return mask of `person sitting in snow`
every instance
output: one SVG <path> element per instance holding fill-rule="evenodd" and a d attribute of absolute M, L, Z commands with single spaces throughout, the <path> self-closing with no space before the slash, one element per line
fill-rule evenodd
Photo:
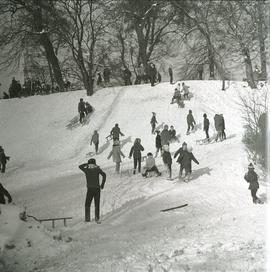
<path fill-rule="evenodd" d="M 121 132 L 121 131 L 118 124 L 116 123 L 114 127 L 112 129 L 110 133 L 110 134 L 115 142 L 115 140 L 119 140 L 120 139 L 120 135 L 123 136 L 125 135 Z"/>
<path fill-rule="evenodd" d="M 79 165 L 79 169 L 85 173 L 87 184 L 87 193 L 85 203 L 85 220 L 86 222 L 90 222 L 90 213 L 91 203 L 94 197 L 95 207 L 95 219 L 96 223 L 100 224 L 100 190 L 103 189 L 106 181 L 106 176 L 105 172 L 102 171 L 100 167 L 96 165 L 96 160 L 92 158 L 88 160 L 88 163 L 83 164 Z M 99 180 L 99 175 L 103 176 L 102 177 L 102 181 L 101 186 Z"/>
<path fill-rule="evenodd" d="M 141 140 L 140 138 L 136 138 L 133 146 L 132 147 L 130 151 L 130 152 L 129 156 L 130 160 L 133 154 L 134 166 L 133 174 L 136 174 L 137 165 L 138 167 L 138 171 L 140 174 L 141 170 L 141 160 L 142 156 L 141 155 L 141 151 L 144 151 L 144 147 L 141 144 Z"/>
<path fill-rule="evenodd" d="M 150 151 L 147 155 L 146 162 L 145 161 L 145 166 L 144 166 L 142 175 L 143 177 L 147 177 L 148 173 L 150 172 L 154 172 L 158 175 L 156 176 L 160 176 L 161 174 L 158 169 L 155 163 L 155 160 L 152 153 Z"/>
<path fill-rule="evenodd" d="M 162 131 L 160 137 L 161 135 L 161 143 L 162 147 L 165 145 L 169 145 L 170 141 L 170 134 L 168 129 L 168 125 L 165 125 L 163 130 Z"/>
<path fill-rule="evenodd" d="M 170 133 L 170 142 L 176 142 L 174 141 L 178 142 L 179 142 L 179 141 L 176 135 L 176 129 L 175 131 L 174 126 L 170 126 L 169 135 Z"/>
<path fill-rule="evenodd" d="M 2 146 L 0 146 L 0 169 L 2 173 L 5 173 L 6 168 L 6 164 L 7 162 L 10 158 L 10 157 L 5 155 L 4 148 L 3 150 Z"/>
<path fill-rule="evenodd" d="M 97 130 L 95 130 L 93 135 L 92 136 L 90 144 L 91 146 L 93 142 L 95 146 L 95 151 L 97 155 L 98 151 L 99 145 L 99 132 L 98 134 Z"/>
<path fill-rule="evenodd" d="M 161 153 L 162 151 L 161 139 L 160 132 L 158 129 L 156 132 L 157 136 L 156 134 L 155 144 L 156 148 L 156 153 L 155 158 L 157 157 L 159 152 Z"/>
<path fill-rule="evenodd" d="M 259 189 L 258 176 L 256 172 L 254 171 L 254 167 L 252 163 L 250 163 L 248 167 L 248 171 L 245 175 L 244 178 L 249 184 L 249 188 L 247 189 L 251 190 L 251 194 L 252 198 L 254 204 L 259 203 L 261 202 L 257 196 L 257 190 Z"/>
<path fill-rule="evenodd" d="M 172 177 L 172 159 L 171 155 L 169 151 L 169 145 L 164 145 L 163 148 L 162 159 L 163 157 L 163 162 L 167 169 L 169 174 L 169 179 L 173 178 Z"/>
<path fill-rule="evenodd" d="M 120 145 L 120 141 L 118 140 L 114 140 L 113 147 L 112 145 L 112 150 L 107 158 L 109 160 L 112 155 L 113 158 L 113 162 L 115 162 L 116 166 L 115 170 L 118 175 L 120 172 L 120 165 L 122 161 L 121 159 L 121 155 L 124 159 L 125 157 L 126 156 L 122 153 Z"/>
<path fill-rule="evenodd" d="M 93 109 L 89 102 L 85 102 L 85 106 L 86 114 L 88 114 L 92 112 L 93 110 Z"/>
<path fill-rule="evenodd" d="M 182 86 L 182 91 L 184 94 L 184 99 L 188 99 L 189 97 L 189 89 L 190 87 L 186 85 L 185 84 L 183 81 Z"/>
<path fill-rule="evenodd" d="M 196 125 L 196 123 L 192 113 L 192 110 L 189 110 L 189 114 L 187 116 L 187 126 L 188 124 L 187 135 L 188 135 L 190 131 L 191 130 L 189 129 L 194 130 L 194 125 Z"/>
<path fill-rule="evenodd" d="M 185 169 L 185 174 L 184 181 L 188 181 L 190 180 L 190 176 L 192 172 L 192 162 L 193 160 L 196 164 L 200 164 L 194 156 L 192 152 L 192 147 L 190 146 L 187 147 L 187 152 L 183 152 L 180 158 L 179 157 L 179 162 L 183 167 L 184 171 Z"/>
<path fill-rule="evenodd" d="M 5 197 L 7 197 L 8 201 L 8 203 L 11 203 L 12 202 L 12 198 L 10 194 L 4 187 L 0 182 L 0 204 L 6 204 L 6 203 Z"/>
<path fill-rule="evenodd" d="M 156 133 L 155 132 L 156 124 L 158 123 L 156 117 L 156 113 L 154 112 L 152 112 L 152 117 L 150 122 L 152 130 L 152 134 Z"/>
<path fill-rule="evenodd" d="M 182 147 L 181 147 L 175 152 L 174 157 L 175 159 L 178 155 L 177 161 L 180 165 L 179 176 L 179 181 L 181 178 L 183 173 L 184 167 L 184 163 L 181 158 L 182 158 L 183 155 L 184 157 L 184 153 L 187 152 L 187 143 L 185 142 L 183 142 Z"/>

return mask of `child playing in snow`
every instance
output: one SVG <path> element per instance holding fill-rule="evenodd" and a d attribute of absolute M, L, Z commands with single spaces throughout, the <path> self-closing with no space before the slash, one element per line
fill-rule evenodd
<path fill-rule="evenodd" d="M 169 147 L 168 145 L 164 145 L 163 147 L 163 151 L 162 155 L 163 161 L 169 173 L 169 179 L 173 178 L 172 177 L 172 169 L 171 167 L 172 163 L 172 159 L 171 155 L 169 151 Z"/>
<path fill-rule="evenodd" d="M 152 153 L 150 151 L 147 155 L 146 161 L 145 165 L 143 169 L 144 170 L 142 174 L 143 177 L 147 177 L 147 175 L 148 173 L 153 171 L 154 172 L 159 176 L 161 175 L 161 174 L 158 169 L 156 165 L 155 164 L 155 160 Z"/>
<path fill-rule="evenodd" d="M 93 142 L 95 146 L 95 151 L 97 155 L 98 151 L 99 143 L 99 135 L 97 131 L 98 130 L 95 130 L 93 135 L 91 139 L 90 145 L 92 145 Z"/>
<path fill-rule="evenodd" d="M 158 129 L 156 132 L 157 135 L 155 140 L 156 150 L 156 154 L 155 156 L 156 158 L 160 150 L 160 154 L 162 149 L 161 140 L 160 132 Z"/>
<path fill-rule="evenodd" d="M 156 117 L 156 113 L 154 112 L 151 113 L 153 114 L 150 122 L 152 129 L 152 134 L 156 133 L 155 132 L 155 130 L 157 122 Z"/>
<path fill-rule="evenodd" d="M 257 194 L 257 190 L 259 189 L 258 176 L 256 172 L 254 171 L 254 167 L 252 163 L 250 163 L 248 167 L 248 172 L 245 174 L 244 178 L 249 184 L 249 188 L 247 189 L 251 190 L 251 194 L 253 201 L 254 204 L 261 203 L 260 199 L 258 198 L 256 194 Z"/>
<path fill-rule="evenodd" d="M 110 152 L 108 158 L 107 157 L 108 161 L 112 155 L 113 159 L 113 163 L 114 162 L 116 163 L 116 167 L 115 170 L 118 175 L 120 171 L 120 165 L 122 161 L 121 160 L 121 155 L 124 159 L 125 157 L 125 156 L 122 152 L 120 148 L 120 142 L 119 140 L 115 140 L 112 147 L 112 151 Z"/>

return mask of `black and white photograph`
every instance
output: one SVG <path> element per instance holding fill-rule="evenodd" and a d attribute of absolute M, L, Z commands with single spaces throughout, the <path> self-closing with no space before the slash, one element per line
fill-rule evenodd
<path fill-rule="evenodd" d="M 270 272 L 270 207 L 269 126 L 268 113 L 270 81 L 270 0 L 0 0 L 0 272 Z"/>

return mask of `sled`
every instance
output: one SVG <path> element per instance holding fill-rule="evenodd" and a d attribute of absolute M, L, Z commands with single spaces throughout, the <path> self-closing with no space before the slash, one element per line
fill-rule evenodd
<path fill-rule="evenodd" d="M 209 144 L 211 142 L 210 139 L 199 139 L 197 140 L 196 141 L 197 146 L 198 145 Z"/>
<path fill-rule="evenodd" d="M 188 206 L 188 204 L 186 204 L 178 206 L 165 209 L 160 211 L 161 212 L 165 212 L 177 209 L 182 208 Z"/>
<path fill-rule="evenodd" d="M 108 135 L 106 138 L 106 140 L 107 142 L 111 140 L 112 140 L 112 135 Z"/>
<path fill-rule="evenodd" d="M 64 217 L 54 218 L 42 219 L 38 219 L 35 217 L 27 214 L 27 217 L 33 218 L 34 219 L 40 223 L 48 221 L 51 221 L 52 223 L 52 228 L 55 228 L 55 221 L 63 220 L 64 225 L 66 228 L 67 224 L 67 220 L 71 220 L 73 218 L 71 217 Z"/>
<path fill-rule="evenodd" d="M 92 157 L 96 155 L 96 153 L 94 152 L 90 152 L 85 155 L 88 157 Z"/>

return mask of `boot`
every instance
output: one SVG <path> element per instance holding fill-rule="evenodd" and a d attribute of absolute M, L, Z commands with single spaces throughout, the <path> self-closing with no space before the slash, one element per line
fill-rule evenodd
<path fill-rule="evenodd" d="M 85 207 L 85 222 L 90 222 L 91 221 L 90 218 L 90 207 Z"/>
<path fill-rule="evenodd" d="M 134 176 L 136 174 L 136 170 L 134 168 L 133 173 Z"/>

